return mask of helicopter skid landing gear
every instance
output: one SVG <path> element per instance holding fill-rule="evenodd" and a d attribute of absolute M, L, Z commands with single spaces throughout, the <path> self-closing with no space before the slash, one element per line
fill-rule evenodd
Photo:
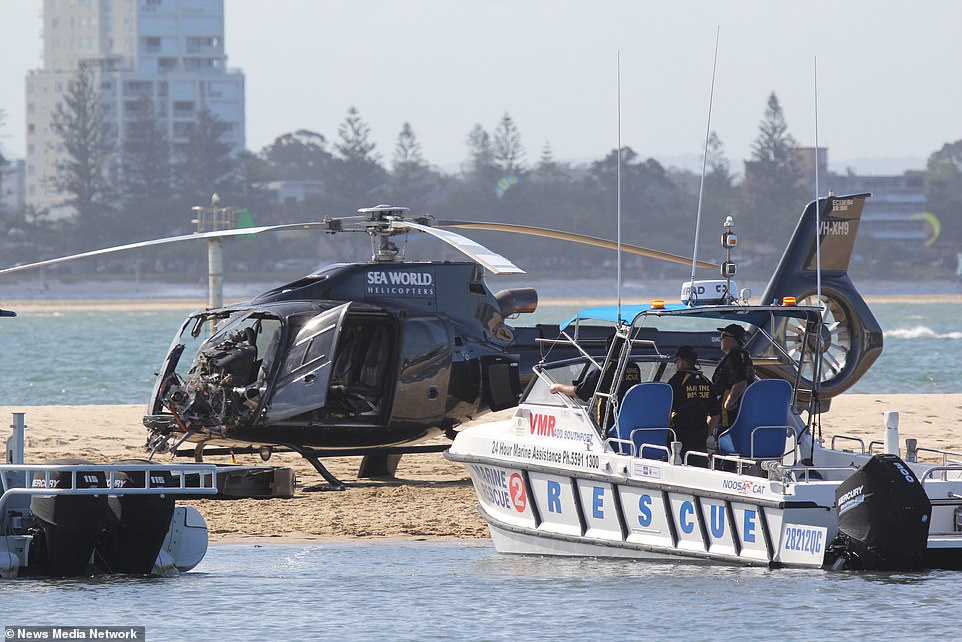
<path fill-rule="evenodd" d="M 310 492 L 324 490 L 336 490 L 341 491 L 345 490 L 345 484 L 328 471 L 313 451 L 308 450 L 291 446 L 292 449 L 299 454 L 312 465 L 317 472 L 323 476 L 329 486 L 319 485 L 304 488 L 303 491 Z"/>
<path fill-rule="evenodd" d="M 375 478 L 386 477 L 395 478 L 397 467 L 402 455 L 396 454 L 377 453 L 373 454 L 364 455 L 358 471 L 358 478 Z"/>

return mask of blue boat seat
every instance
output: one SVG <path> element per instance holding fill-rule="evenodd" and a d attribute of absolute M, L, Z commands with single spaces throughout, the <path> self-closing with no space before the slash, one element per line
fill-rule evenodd
<path fill-rule="evenodd" d="M 615 424 L 609 431 L 610 441 L 617 452 L 652 458 L 667 457 L 667 444 L 674 439 L 674 432 L 669 428 L 673 394 L 671 386 L 663 382 L 644 382 L 632 386 L 626 393 L 622 401 Z"/>
<path fill-rule="evenodd" d="M 721 454 L 736 455 L 753 459 L 776 459 L 784 456 L 786 448 L 786 439 L 790 429 L 788 422 L 792 399 L 792 387 L 788 381 L 781 379 L 763 379 L 750 384 L 745 390 L 738 414 L 733 424 L 718 437 L 718 449 Z"/>

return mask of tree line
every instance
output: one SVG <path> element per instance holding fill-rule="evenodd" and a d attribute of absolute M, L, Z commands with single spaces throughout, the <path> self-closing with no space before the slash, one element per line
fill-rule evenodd
<path fill-rule="evenodd" d="M 34 260 L 38 253 L 55 254 L 191 231 L 188 212 L 192 206 L 207 204 L 216 192 L 222 204 L 246 208 L 258 224 L 307 221 L 380 203 L 410 206 L 415 213 L 434 213 L 440 218 L 498 221 L 553 228 L 614 239 L 620 153 L 622 238 L 627 242 L 690 255 L 702 177 L 690 172 L 668 168 L 628 146 L 610 150 L 603 158 L 578 166 L 556 160 L 548 141 L 530 161 L 519 127 L 507 111 L 490 131 L 478 123 L 465 136 L 466 154 L 459 173 L 447 174 L 425 159 L 412 124 L 404 123 L 387 160 L 370 139 L 370 128 L 356 108 L 351 106 L 333 138 L 307 128 L 285 133 L 261 150 L 235 152 L 223 138 L 228 126 L 206 109 L 199 110 L 186 144 L 173 145 L 160 125 L 150 99 L 140 99 L 122 137 L 108 125 L 91 69 L 82 66 L 75 74 L 50 123 L 65 152 L 53 183 L 76 212 L 76 218 L 53 220 L 43 212 L 27 211 L 6 214 L 8 260 Z M 702 222 L 699 258 L 720 257 L 716 233 L 727 215 L 733 216 L 744 240 L 743 251 L 755 250 L 762 264 L 774 263 L 811 192 L 777 96 L 772 92 L 764 108 L 743 177 L 738 181 L 718 135 L 712 131 L 706 147 Z M 590 273 L 614 257 L 589 248 L 489 234 L 471 236 L 529 267 Z M 946 239 L 959 240 L 958 226 L 947 224 L 962 215 L 962 140 L 933 153 L 926 177 L 931 209 L 940 208 Z M 273 258 L 303 255 L 342 260 L 363 258 L 341 244 L 307 235 L 300 241 L 245 241 L 244 260 L 265 265 Z M 303 203 L 272 203 L 268 183 L 281 180 L 313 181 L 320 189 Z M 630 261 L 656 271 L 664 266 L 642 259 Z"/>

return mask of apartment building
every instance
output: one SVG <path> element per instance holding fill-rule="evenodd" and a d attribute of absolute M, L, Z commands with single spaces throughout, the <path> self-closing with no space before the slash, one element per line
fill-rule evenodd
<path fill-rule="evenodd" d="M 224 0 L 43 0 L 43 69 L 31 71 L 26 78 L 26 163 L 25 194 L 27 204 L 40 208 L 55 207 L 65 199 L 50 183 L 62 154 L 60 140 L 50 127 L 51 118 L 79 64 L 88 63 L 100 88 L 104 112 L 118 134 L 118 148 L 122 143 L 126 123 L 132 120 L 138 100 L 143 96 L 153 101 L 154 112 L 172 143 L 174 152 L 187 143 L 190 128 L 204 107 L 229 126 L 223 140 L 241 151 L 245 144 L 245 80 L 242 71 L 228 68 L 224 34 Z"/>

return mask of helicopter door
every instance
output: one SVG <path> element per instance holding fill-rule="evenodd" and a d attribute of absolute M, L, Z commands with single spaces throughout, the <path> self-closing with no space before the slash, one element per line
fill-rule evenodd
<path fill-rule="evenodd" d="M 269 420 L 278 421 L 299 415 L 325 406 L 333 365 L 333 360 L 344 319 L 351 304 L 345 303 L 315 316 L 304 325 L 290 344 L 279 373 L 268 411 Z"/>

